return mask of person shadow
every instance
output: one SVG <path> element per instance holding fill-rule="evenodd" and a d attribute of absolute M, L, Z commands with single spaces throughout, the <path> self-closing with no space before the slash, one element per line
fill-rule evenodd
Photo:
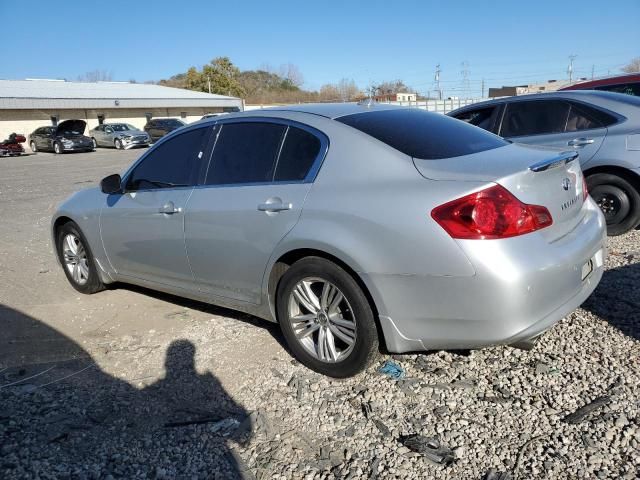
<path fill-rule="evenodd" d="M 0 337 L 0 478 L 167 478 L 191 478 L 240 479 L 253 477 L 235 450 L 233 445 L 246 446 L 253 435 L 250 414 L 228 394 L 218 379 L 210 372 L 200 373 L 195 369 L 196 346 L 188 340 L 175 340 L 168 346 L 165 357 L 165 376 L 141 389 L 102 370 L 87 351 L 70 338 L 36 319 L 0 303 L 0 321 L 5 334 Z"/>

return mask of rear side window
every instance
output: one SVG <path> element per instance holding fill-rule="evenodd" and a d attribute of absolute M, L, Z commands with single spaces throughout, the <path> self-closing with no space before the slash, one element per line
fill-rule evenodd
<path fill-rule="evenodd" d="M 579 115 L 588 119 L 591 124 L 595 124 L 597 125 L 589 128 L 607 127 L 617 122 L 618 120 L 615 116 L 607 112 L 591 106 L 576 102 L 570 102 L 571 106 L 569 121 L 571 121 L 572 115 Z M 573 131 L 569 129 L 569 123 L 567 126 L 567 131 Z"/>
<path fill-rule="evenodd" d="M 207 173 L 205 184 L 210 185 L 257 183 L 272 182 L 275 164 L 286 127 L 280 124 L 255 122 L 246 123 L 231 123 L 223 124 L 214 148 L 211 164 Z"/>
<path fill-rule="evenodd" d="M 613 92 L 621 93 L 634 96 L 640 96 L 640 81 L 635 83 L 628 83 L 624 84 L 610 85 L 595 87 L 596 90 L 608 91 Z"/>
<path fill-rule="evenodd" d="M 320 140 L 314 135 L 302 129 L 294 127 L 289 127 L 285 139 L 277 164 L 274 181 L 301 181 L 305 179 L 310 169 L 320 152 L 321 146 Z"/>
<path fill-rule="evenodd" d="M 193 185 L 193 173 L 200 160 L 202 150 L 205 143 L 206 132 L 210 129 L 206 127 L 188 131 L 167 140 L 151 150 L 148 154 L 135 168 L 129 177 L 127 184 L 127 190 L 153 189 L 181 187 Z"/>
<path fill-rule="evenodd" d="M 406 108 L 353 114 L 337 118 L 336 120 L 359 130 L 379 140 L 405 154 L 418 159 L 439 159 L 471 154 L 500 147 L 509 143 L 483 130 L 450 117 L 417 109 Z"/>
<path fill-rule="evenodd" d="M 541 100 L 539 101 L 518 101 L 507 104 L 506 111 L 502 124 L 501 136 L 506 137 L 510 137 L 542 134 L 561 133 L 564 131 L 569 112 L 569 104 L 565 102 L 556 100 Z"/>

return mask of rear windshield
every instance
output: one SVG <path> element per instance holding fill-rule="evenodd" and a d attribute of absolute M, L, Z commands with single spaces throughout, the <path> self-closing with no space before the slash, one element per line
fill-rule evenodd
<path fill-rule="evenodd" d="M 468 124 L 462 121 L 439 114 L 427 112 L 423 110 L 406 108 L 353 114 L 337 118 L 336 120 L 359 130 L 414 158 L 423 159 L 438 159 L 461 156 L 480 152 L 508 145 L 506 141 L 477 127 Z"/>

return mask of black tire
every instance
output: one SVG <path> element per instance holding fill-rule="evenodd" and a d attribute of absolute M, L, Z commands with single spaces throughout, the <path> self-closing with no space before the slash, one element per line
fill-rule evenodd
<path fill-rule="evenodd" d="M 335 378 L 343 378 L 353 376 L 368 367 L 375 359 L 379 351 L 379 342 L 376 324 L 373 311 L 364 293 L 352 276 L 336 264 L 321 257 L 307 257 L 296 262 L 285 272 L 278 286 L 276 298 L 278 319 L 283 333 L 289 347 L 296 358 L 307 367 L 320 373 Z M 310 277 L 330 282 L 343 294 L 355 320 L 356 337 L 352 349 L 344 359 L 332 362 L 323 361 L 310 354 L 302 343 L 297 339 L 289 319 L 289 301 L 294 288 L 301 280 Z"/>
<path fill-rule="evenodd" d="M 33 141 L 30 142 L 30 147 L 33 153 L 35 153 L 39 150 L 37 150 L 37 146 L 35 142 Z"/>
<path fill-rule="evenodd" d="M 587 177 L 587 183 L 590 195 L 603 211 L 607 224 L 607 235 L 612 236 L 622 235 L 640 225 L 640 194 L 631 182 L 621 176 L 605 173 L 597 173 Z"/>
<path fill-rule="evenodd" d="M 95 261 L 89 245 L 86 239 L 77 225 L 73 222 L 69 222 L 59 227 L 56 233 L 56 251 L 64 272 L 68 280 L 74 289 L 84 294 L 92 294 L 105 289 L 105 287 L 99 276 Z M 88 275 L 84 283 L 77 281 L 69 270 L 65 261 L 64 244 L 67 235 L 72 235 L 76 237 L 82 245 L 86 253 L 86 265 L 88 268 Z"/>
<path fill-rule="evenodd" d="M 64 149 L 61 143 L 59 142 L 54 142 L 53 149 L 54 147 L 54 153 L 57 154 L 62 154 L 64 151 Z"/>
<path fill-rule="evenodd" d="M 115 148 L 119 150 L 123 148 L 122 141 L 120 139 L 116 138 L 114 141 L 114 144 Z"/>
<path fill-rule="evenodd" d="M 98 147 L 98 145 L 96 139 L 92 137 L 91 140 L 92 140 L 93 148 L 93 149 L 97 149 Z"/>

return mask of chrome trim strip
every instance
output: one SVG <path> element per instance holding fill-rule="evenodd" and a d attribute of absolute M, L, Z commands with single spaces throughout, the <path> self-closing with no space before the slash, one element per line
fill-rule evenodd
<path fill-rule="evenodd" d="M 572 151 L 567 151 L 559 154 L 555 156 L 550 158 L 534 164 L 528 167 L 529 170 L 533 172 L 540 172 L 545 171 L 552 168 L 565 165 L 577 159 L 579 155 L 578 152 Z"/>

